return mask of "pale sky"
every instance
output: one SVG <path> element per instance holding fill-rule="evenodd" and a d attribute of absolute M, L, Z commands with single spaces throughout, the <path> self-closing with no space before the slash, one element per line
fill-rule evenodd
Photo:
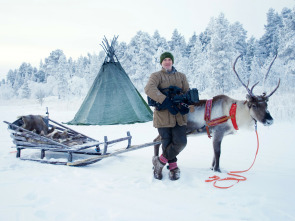
<path fill-rule="evenodd" d="M 89 53 L 97 53 L 102 49 L 100 45 L 104 35 L 110 40 L 114 35 L 119 35 L 118 41 L 129 43 L 132 37 L 140 30 L 153 35 L 154 31 L 158 30 L 160 34 L 169 41 L 175 28 L 188 40 L 195 31 L 197 35 L 204 31 L 212 17 L 218 17 L 219 13 L 224 13 L 226 18 L 232 23 L 239 21 L 247 32 L 247 36 L 259 38 L 263 35 L 266 22 L 266 14 L 271 7 L 279 13 L 285 7 L 292 9 L 295 5 L 295 0 L 47 0 L 0 0 L 0 79 L 4 78 L 10 69 L 17 69 L 24 62 L 30 63 L 38 69 L 40 61 L 48 57 L 53 50 L 59 49 L 63 50 L 66 56 L 76 59 L 81 55 L 85 56 Z"/>

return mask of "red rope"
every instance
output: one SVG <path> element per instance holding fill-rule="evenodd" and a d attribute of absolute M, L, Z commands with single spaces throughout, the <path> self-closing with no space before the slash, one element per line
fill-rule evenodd
<path fill-rule="evenodd" d="M 239 171 L 231 171 L 228 173 L 227 174 L 233 177 L 220 178 L 220 177 L 215 175 L 211 177 L 210 176 L 208 180 L 205 180 L 205 182 L 213 182 L 213 186 L 217 188 L 223 189 L 227 189 L 230 188 L 241 181 L 246 181 L 247 179 L 246 177 L 238 174 L 238 173 L 242 173 L 246 172 L 250 170 L 254 164 L 256 160 L 257 155 L 259 150 L 259 141 L 256 124 L 255 122 L 255 129 L 257 140 L 257 149 L 254 160 L 252 164 L 247 170 Z M 219 186 L 215 183 L 222 181 L 228 181 L 230 180 L 235 181 L 237 182 L 229 186 Z"/>

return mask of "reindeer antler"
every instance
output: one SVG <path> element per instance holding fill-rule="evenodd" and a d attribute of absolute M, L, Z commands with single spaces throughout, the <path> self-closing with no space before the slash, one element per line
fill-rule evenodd
<path fill-rule="evenodd" d="M 252 91 L 253 91 L 253 88 L 260 82 L 258 82 L 252 86 L 254 87 L 251 88 L 251 90 L 243 83 L 235 69 L 235 66 L 238 60 L 242 55 L 242 54 L 238 56 L 235 60 L 234 65 L 233 63 L 233 68 L 234 72 L 241 83 L 246 89 L 251 97 L 255 97 L 255 96 Z M 249 81 L 248 84 L 249 86 Z"/>
<path fill-rule="evenodd" d="M 280 84 L 280 78 L 277 86 L 270 94 L 265 97 L 268 98 L 273 95 L 278 88 Z"/>
<path fill-rule="evenodd" d="M 259 81 L 257 83 L 253 85 L 251 89 L 251 92 L 254 96 L 253 91 L 254 88 L 257 84 L 258 86 Z"/>
<path fill-rule="evenodd" d="M 268 75 L 273 64 L 276 59 L 278 54 L 276 50 L 276 52 L 275 56 L 271 63 L 265 76 L 264 81 L 267 79 Z"/>
<path fill-rule="evenodd" d="M 242 54 L 240 55 L 236 58 L 234 63 L 233 66 L 234 73 L 235 73 L 238 79 L 241 83 L 246 89 L 251 97 L 256 97 L 253 92 L 254 87 L 260 82 L 255 83 L 252 87 L 251 90 L 247 87 L 249 86 L 249 82 L 248 80 L 248 85 L 246 86 L 242 81 L 235 69 L 235 66 L 238 60 L 242 55 Z M 264 82 L 267 78 L 271 68 L 274 62 L 277 57 L 277 53 L 278 55 L 277 51 L 276 54 L 269 67 L 265 77 L 264 80 Z M 280 78 L 277 86 L 269 95 L 265 95 L 267 94 L 265 93 L 262 95 L 266 98 L 268 98 L 274 94 L 278 88 L 280 84 Z"/>
<path fill-rule="evenodd" d="M 271 68 L 273 64 L 277 57 L 278 53 L 277 50 L 274 58 L 271 63 L 265 76 L 264 81 L 265 82 L 269 74 Z M 265 97 L 268 98 L 275 93 L 275 92 L 278 88 L 280 84 L 280 78 L 276 88 L 268 95 L 267 94 L 267 97 L 265 93 Z"/>

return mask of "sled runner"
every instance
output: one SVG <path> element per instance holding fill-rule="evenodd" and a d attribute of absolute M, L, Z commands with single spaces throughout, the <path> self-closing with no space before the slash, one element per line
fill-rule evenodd
<path fill-rule="evenodd" d="M 15 146 L 11 147 L 17 149 L 16 157 L 23 160 L 27 160 L 50 164 L 74 166 L 83 166 L 95 163 L 107 157 L 114 156 L 123 153 L 158 144 L 160 142 L 154 142 L 131 147 L 131 141 L 132 137 L 128 131 L 127 136 L 118 139 L 110 140 L 105 135 L 103 143 L 76 131 L 57 122 L 46 117 L 38 115 L 27 115 L 19 118 L 19 119 L 12 123 L 5 121 L 3 122 L 9 125 L 8 127 Z M 45 160 L 44 158 L 46 152 L 55 152 L 67 154 L 67 161 Z M 20 152 L 25 149 L 33 149 L 40 150 L 40 159 L 28 158 L 22 158 Z M 118 143 L 123 141 L 127 141 L 127 145 L 125 148 L 109 153 L 108 148 L 110 144 Z M 73 154 L 96 155 L 87 159 L 79 159 L 73 162 Z M 103 150 L 100 149 L 100 145 L 103 145 Z"/>

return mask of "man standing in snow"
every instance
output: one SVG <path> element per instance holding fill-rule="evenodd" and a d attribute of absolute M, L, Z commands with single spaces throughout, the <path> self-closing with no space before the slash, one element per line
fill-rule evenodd
<path fill-rule="evenodd" d="M 175 86 L 181 89 L 184 94 L 189 90 L 189 85 L 185 75 L 177 71 L 173 66 L 174 58 L 170 52 L 164 52 L 160 57 L 160 63 L 162 67 L 162 70 L 151 74 L 148 82 L 145 88 L 145 93 L 153 100 L 160 104 L 160 108 L 155 108 L 153 122 L 154 127 L 158 129 L 159 134 L 162 139 L 162 154 L 160 157 L 156 156 L 153 157 L 152 162 L 154 166 L 154 178 L 161 180 L 162 178 L 162 170 L 166 163 L 169 163 L 169 178 L 172 180 L 176 180 L 180 178 L 180 171 L 177 165 L 177 160 L 176 156 L 183 150 L 187 143 L 186 130 L 187 120 L 186 111 L 181 111 L 181 109 L 177 108 L 172 98 L 161 92 L 161 89 L 168 88 L 171 86 Z"/>

